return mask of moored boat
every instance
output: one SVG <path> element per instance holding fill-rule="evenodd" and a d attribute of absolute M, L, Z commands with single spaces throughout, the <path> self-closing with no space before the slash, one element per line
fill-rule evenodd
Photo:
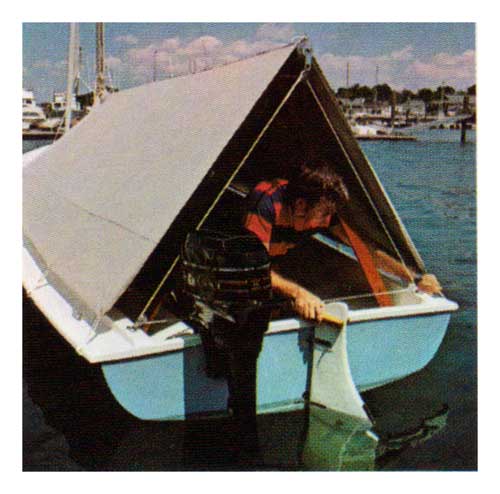
<path fill-rule="evenodd" d="M 22 98 L 22 125 L 23 131 L 27 130 L 36 125 L 44 121 L 46 117 L 45 113 L 41 107 L 37 105 L 33 92 L 28 90 L 23 89 Z"/>

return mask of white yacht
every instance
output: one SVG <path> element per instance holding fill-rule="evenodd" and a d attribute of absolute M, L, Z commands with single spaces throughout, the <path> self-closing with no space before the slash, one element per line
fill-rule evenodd
<path fill-rule="evenodd" d="M 46 115 L 41 107 L 37 105 L 34 96 L 33 91 L 23 89 L 22 102 L 22 115 L 23 131 L 30 129 L 33 125 L 43 121 L 46 119 Z"/>

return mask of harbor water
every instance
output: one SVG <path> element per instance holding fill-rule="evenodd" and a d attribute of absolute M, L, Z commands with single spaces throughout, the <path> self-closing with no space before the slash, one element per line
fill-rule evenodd
<path fill-rule="evenodd" d="M 466 144 L 460 144 L 460 132 L 451 130 L 426 130 L 417 134 L 417 140 L 408 142 L 362 142 L 361 146 L 375 169 L 426 264 L 427 270 L 438 277 L 448 298 L 459 303 L 460 310 L 453 314 L 447 334 L 437 355 L 425 369 L 401 381 L 364 393 L 363 397 L 374 419 L 372 430 L 342 416 L 313 410 L 308 418 L 300 412 L 260 416 L 258 424 L 262 455 L 258 462 L 246 465 L 236 462 L 226 419 L 213 419 L 188 423 L 139 421 L 120 408 L 105 385 L 99 367 L 89 365 L 73 351 L 39 314 L 27 298 L 23 304 L 23 376 L 30 403 L 42 412 L 46 425 L 61 435 L 70 464 L 85 470 L 124 471 L 144 471 L 311 470 L 457 471 L 477 469 L 477 355 L 476 154 L 475 133 L 469 130 Z M 49 460 L 38 464 L 26 461 L 29 451 L 25 451 L 25 470 L 51 469 Z M 28 140 L 23 147 L 24 152 L 47 143 Z"/>

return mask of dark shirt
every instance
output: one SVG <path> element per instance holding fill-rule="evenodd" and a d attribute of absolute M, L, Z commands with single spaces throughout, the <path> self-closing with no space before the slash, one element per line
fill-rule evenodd
<path fill-rule="evenodd" d="M 264 181 L 259 183 L 248 196 L 248 208 L 244 223 L 245 228 L 255 234 L 262 242 L 267 249 L 271 257 L 284 255 L 306 237 L 331 226 L 332 216 L 327 214 L 320 222 L 305 221 L 299 218 L 294 218 L 291 208 L 284 200 L 288 181 L 283 179 L 277 179 L 271 182 Z"/>

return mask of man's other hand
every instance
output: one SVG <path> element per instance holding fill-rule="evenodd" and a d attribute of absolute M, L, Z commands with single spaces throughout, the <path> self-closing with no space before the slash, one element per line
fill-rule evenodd
<path fill-rule="evenodd" d="M 314 320 L 320 322 L 325 308 L 324 304 L 321 299 L 303 288 L 299 288 L 294 298 L 294 308 L 300 317 L 307 320 Z"/>

